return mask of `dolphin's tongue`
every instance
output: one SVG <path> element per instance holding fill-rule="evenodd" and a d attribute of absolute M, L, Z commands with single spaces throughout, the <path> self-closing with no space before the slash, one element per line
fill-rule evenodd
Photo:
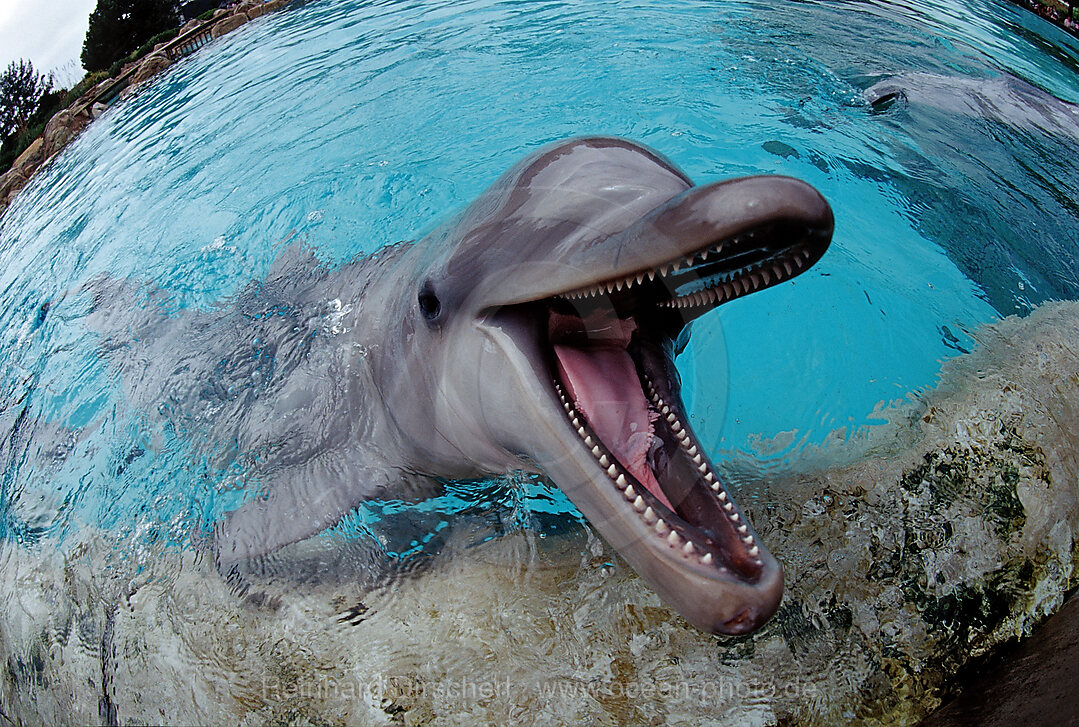
<path fill-rule="evenodd" d="M 650 409 L 640 385 L 633 360 L 625 349 L 619 346 L 603 345 L 580 348 L 556 343 L 554 347 L 561 376 L 578 408 L 584 415 L 593 431 L 623 466 L 658 499 L 674 510 L 647 463 L 647 455 L 654 439 L 653 422 L 659 414 Z"/>

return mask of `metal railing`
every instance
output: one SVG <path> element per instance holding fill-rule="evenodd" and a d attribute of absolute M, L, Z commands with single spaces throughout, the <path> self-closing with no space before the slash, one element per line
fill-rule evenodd
<path fill-rule="evenodd" d="M 194 52 L 211 41 L 213 26 L 228 15 L 210 19 L 170 41 L 156 52 L 165 54 L 171 62 Z M 136 65 L 119 76 L 110 84 L 97 93 L 89 102 L 88 106 L 92 108 L 94 104 L 101 104 L 108 105 L 128 86 L 131 78 L 140 66 Z"/>

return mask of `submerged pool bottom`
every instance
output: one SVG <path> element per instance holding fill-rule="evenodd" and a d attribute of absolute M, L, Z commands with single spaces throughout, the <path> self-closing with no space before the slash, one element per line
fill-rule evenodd
<path fill-rule="evenodd" d="M 952 689 L 964 665 L 1034 627 L 1060 605 L 1074 577 L 1079 500 L 1072 486 L 1079 474 L 1079 368 L 1079 303 L 1047 304 L 1025 319 L 1011 318 L 978 331 L 979 350 L 945 363 L 941 385 L 921 401 L 889 412 L 890 423 L 827 453 L 852 464 L 787 477 L 768 484 L 768 510 L 747 513 L 786 569 L 788 591 L 776 619 L 755 635 L 728 640 L 704 635 L 673 614 L 585 524 L 549 538 L 524 529 L 476 546 L 471 532 L 452 533 L 441 554 L 429 561 L 411 561 L 380 585 L 363 585 L 363 574 L 339 567 L 350 549 L 368 547 L 356 538 L 317 537 L 222 577 L 200 553 L 164 547 L 135 555 L 105 532 L 89 533 L 59 549 L 3 544 L 1 574 L 11 598 L 0 619 L 5 668 L 0 685 L 5 718 L 34 723 L 206 723 L 475 724 L 674 723 L 708 718 L 731 724 L 917 723 Z"/>

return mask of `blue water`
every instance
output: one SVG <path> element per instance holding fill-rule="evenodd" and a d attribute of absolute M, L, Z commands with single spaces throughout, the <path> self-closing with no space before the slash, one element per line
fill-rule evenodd
<path fill-rule="evenodd" d="M 468 202 L 521 156 L 547 141 L 589 133 L 620 135 L 651 145 L 701 183 L 744 174 L 781 173 L 807 179 L 831 201 L 838 222 L 832 249 L 815 269 L 789 284 L 739 300 L 695 323 L 693 343 L 679 361 L 696 429 L 717 460 L 758 476 L 797 466 L 808 449 L 882 423 L 881 408 L 933 386 L 942 360 L 970 349 L 973 328 L 1048 300 L 1079 298 L 1076 140 L 992 120 L 903 105 L 875 114 L 861 98 L 866 86 L 904 70 L 983 80 L 1014 74 L 1068 101 L 1079 101 L 1079 43 L 1007 2 L 660 2 L 360 2 L 356 0 L 298 0 L 288 10 L 259 19 L 185 59 L 94 123 L 24 191 L 0 221 L 0 535 L 26 542 L 91 523 L 183 541 L 192 526 L 237 505 L 239 472 L 200 460 L 187 440 L 127 406 L 117 376 L 101 363 L 84 298 L 69 292 L 98 275 L 132 279 L 169 291 L 176 310 L 211 307 L 264 273 L 289 240 L 302 240 L 329 266 L 396 241 L 416 238 Z M 452 491 L 434 509 L 454 509 L 472 497 L 508 508 L 517 495 L 466 485 Z M 525 486 L 536 512 L 569 507 L 540 482 Z M 380 518 L 377 508 L 349 520 L 361 531 Z M 737 484 L 753 498 L 753 476 Z"/>

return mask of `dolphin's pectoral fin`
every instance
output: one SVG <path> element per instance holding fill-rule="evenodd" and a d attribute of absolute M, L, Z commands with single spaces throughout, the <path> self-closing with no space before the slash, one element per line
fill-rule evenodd
<path fill-rule="evenodd" d="M 365 500 L 377 497 L 391 488 L 396 491 L 398 478 L 394 470 L 368 467 L 356 464 L 354 454 L 330 449 L 304 462 L 282 468 L 263 478 L 263 489 L 268 495 L 250 501 L 226 516 L 214 529 L 213 541 L 216 562 L 222 566 L 269 553 L 312 536 L 334 525 Z"/>

